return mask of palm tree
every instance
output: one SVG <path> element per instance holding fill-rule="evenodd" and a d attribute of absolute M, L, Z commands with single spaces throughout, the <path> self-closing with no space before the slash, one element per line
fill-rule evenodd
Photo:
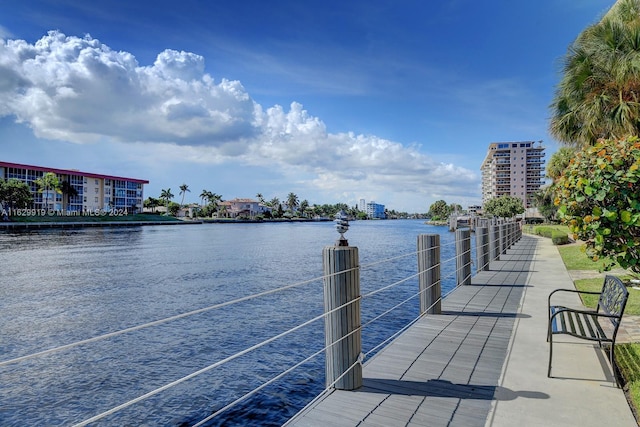
<path fill-rule="evenodd" d="M 270 201 L 266 203 L 267 205 L 273 208 L 278 208 L 276 207 L 280 205 L 280 201 L 278 197 L 275 197 L 270 200 Z"/>
<path fill-rule="evenodd" d="M 206 199 L 208 204 L 210 200 L 210 195 L 212 194 L 210 191 L 206 190 L 203 189 L 199 197 L 201 198 L 201 205 L 205 206 L 204 205 L 204 202 Z"/>
<path fill-rule="evenodd" d="M 58 178 L 55 173 L 51 172 L 46 172 L 42 177 L 37 179 L 35 182 L 38 187 L 40 192 L 45 194 L 45 208 L 48 214 L 49 205 L 48 203 L 49 199 L 49 191 L 60 192 L 60 182 Z"/>
<path fill-rule="evenodd" d="M 171 192 L 170 188 L 162 190 L 159 198 L 165 201 L 166 214 L 170 213 L 169 212 L 168 208 L 169 202 L 174 196 Z"/>
<path fill-rule="evenodd" d="M 64 208 L 68 208 L 70 201 L 71 197 L 74 197 L 78 195 L 78 192 L 74 186 L 69 183 L 71 182 L 64 180 L 66 181 L 61 182 L 60 189 L 63 195 L 63 197 L 65 204 Z"/>
<path fill-rule="evenodd" d="M 547 171 L 547 176 L 552 179 L 553 182 L 556 182 L 560 177 L 569 164 L 570 160 L 576 156 L 576 149 L 573 147 L 568 147 L 560 147 L 551 157 L 546 167 Z"/>
<path fill-rule="evenodd" d="M 180 193 L 178 193 L 182 195 L 181 204 L 179 205 L 183 206 L 184 202 L 184 198 L 186 194 L 186 192 L 190 192 L 188 185 L 183 183 L 179 188 L 180 188 Z"/>
<path fill-rule="evenodd" d="M 265 200 L 262 193 L 257 193 L 256 196 L 257 200 L 258 198 L 259 203 L 264 204 L 265 202 Z"/>
<path fill-rule="evenodd" d="M 309 207 L 309 203 L 308 200 L 304 199 L 300 204 L 300 209 L 302 212 L 304 217 L 308 216 L 307 215 L 307 211 Z"/>
<path fill-rule="evenodd" d="M 618 0 L 600 22 L 586 28 L 570 46 L 564 62 L 564 75 L 557 88 L 551 107 L 550 131 L 555 138 L 564 143 L 577 146 L 591 145 L 601 138 L 621 138 L 628 135 L 638 135 L 640 131 L 640 0 Z"/>
<path fill-rule="evenodd" d="M 291 192 L 290 192 L 287 197 L 287 205 L 292 214 L 293 214 L 295 208 L 298 207 L 299 203 L 298 201 L 298 197 L 295 193 Z"/>

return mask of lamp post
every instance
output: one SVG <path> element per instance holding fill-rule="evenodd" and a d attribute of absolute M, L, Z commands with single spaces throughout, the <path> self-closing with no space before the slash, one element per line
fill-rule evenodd
<path fill-rule="evenodd" d="M 335 216 L 336 228 L 341 237 L 336 241 L 336 246 L 348 246 L 348 242 L 344 235 L 348 230 L 349 226 L 348 217 L 345 211 L 341 209 Z"/>

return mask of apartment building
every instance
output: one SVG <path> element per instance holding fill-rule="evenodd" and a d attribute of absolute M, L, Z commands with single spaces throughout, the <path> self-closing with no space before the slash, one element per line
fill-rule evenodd
<path fill-rule="evenodd" d="M 369 219 L 386 219 L 385 209 L 385 205 L 375 203 L 374 200 L 370 202 L 366 203 L 366 212 Z"/>
<path fill-rule="evenodd" d="M 534 194 L 539 191 L 544 182 L 544 148 L 541 141 L 525 141 L 523 142 L 498 142 L 489 144 L 487 154 L 481 166 L 482 178 L 482 198 L 483 204 L 491 199 L 506 195 L 522 199 L 524 208 L 529 209 L 534 207 Z"/>
<path fill-rule="evenodd" d="M 0 162 L 0 180 L 17 179 L 25 183 L 30 187 L 33 197 L 33 209 L 46 209 L 48 204 L 48 211 L 71 212 L 92 212 L 114 210 L 130 213 L 142 212 L 143 203 L 143 186 L 150 182 L 146 180 L 121 177 L 69 170 L 4 162 Z M 61 189 L 57 191 L 52 190 L 45 192 L 38 188 L 36 181 L 48 172 L 56 174 L 60 183 L 68 183 Z M 75 191 L 67 190 L 71 186 Z"/>

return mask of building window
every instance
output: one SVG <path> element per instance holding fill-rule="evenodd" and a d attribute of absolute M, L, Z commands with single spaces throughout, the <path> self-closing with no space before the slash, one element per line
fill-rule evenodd
<path fill-rule="evenodd" d="M 98 197 L 95 197 L 94 201 L 96 202 L 94 203 L 98 203 L 99 201 Z"/>
<path fill-rule="evenodd" d="M 99 184 L 98 179 L 95 179 L 95 185 L 98 185 Z"/>
<path fill-rule="evenodd" d="M 99 190 L 99 188 L 95 188 L 95 193 L 98 194 Z"/>

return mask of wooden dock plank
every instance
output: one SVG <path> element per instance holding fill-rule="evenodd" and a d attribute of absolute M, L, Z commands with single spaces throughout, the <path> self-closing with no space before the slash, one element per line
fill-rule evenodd
<path fill-rule="evenodd" d="M 327 393 L 288 422 L 286 426 L 424 426 L 484 426 L 498 384 L 524 288 L 527 284 L 530 261 L 535 250 L 535 239 L 525 237 L 507 254 L 503 254 L 500 261 L 492 262 L 491 271 L 481 272 L 472 279 L 472 284 L 458 288 L 443 301 L 442 314 L 425 316 L 363 365 L 363 386 L 355 391 L 335 390 Z"/>

